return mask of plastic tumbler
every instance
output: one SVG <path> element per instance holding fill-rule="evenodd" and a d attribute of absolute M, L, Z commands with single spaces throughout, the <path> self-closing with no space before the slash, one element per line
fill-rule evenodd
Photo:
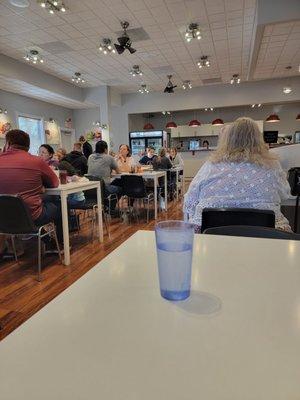
<path fill-rule="evenodd" d="M 169 300 L 184 300 L 190 296 L 191 274 L 193 248 L 194 230 L 193 224 L 180 221 L 165 221 L 157 224 L 155 229 L 157 253 L 159 280 L 161 296 Z"/>
<path fill-rule="evenodd" d="M 66 184 L 67 182 L 67 171 L 63 170 L 60 170 L 59 172 L 59 176 L 60 184 Z"/>

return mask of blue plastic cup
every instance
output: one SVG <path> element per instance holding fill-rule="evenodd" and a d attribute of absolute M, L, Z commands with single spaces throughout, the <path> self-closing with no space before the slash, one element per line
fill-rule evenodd
<path fill-rule="evenodd" d="M 155 229 L 159 278 L 161 296 L 166 299 L 175 301 L 187 299 L 190 296 L 191 274 L 193 248 L 194 230 L 193 224 L 180 221 L 165 221 L 157 224 Z"/>

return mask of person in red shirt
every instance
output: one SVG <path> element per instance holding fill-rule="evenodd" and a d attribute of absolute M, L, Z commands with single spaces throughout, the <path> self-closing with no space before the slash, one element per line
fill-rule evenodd
<path fill-rule="evenodd" d="M 3 151 L 0 155 L 0 194 L 8 194 L 19 195 L 28 207 L 34 221 L 37 226 L 41 226 L 50 222 L 55 222 L 57 229 L 58 238 L 62 242 L 61 212 L 59 206 L 52 202 L 47 200 L 43 201 L 42 196 L 45 188 L 51 188 L 59 186 L 59 180 L 55 173 L 46 163 L 42 158 L 29 154 L 30 138 L 28 134 L 21 130 L 10 130 L 6 135 L 6 143 Z"/>

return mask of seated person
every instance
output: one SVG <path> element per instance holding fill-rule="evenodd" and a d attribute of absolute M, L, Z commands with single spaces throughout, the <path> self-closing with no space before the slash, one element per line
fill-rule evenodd
<path fill-rule="evenodd" d="M 67 177 L 72 177 L 70 180 L 74 182 L 78 180 L 80 178 L 79 177 L 75 168 L 63 157 L 59 163 L 58 166 L 58 170 L 65 171 L 67 172 Z M 82 191 L 71 194 L 69 194 L 67 200 L 68 204 L 70 207 L 74 207 L 84 205 L 85 201 L 85 196 L 83 191 Z"/>
<path fill-rule="evenodd" d="M 106 142 L 101 140 L 96 143 L 95 149 L 95 153 L 91 154 L 88 160 L 88 175 L 98 177 L 103 179 L 105 184 L 105 197 L 111 194 L 115 194 L 119 195 L 123 192 L 121 188 L 112 184 L 111 183 L 111 175 L 113 170 L 117 173 L 120 173 L 116 160 L 108 154 L 108 146 Z M 115 208 L 116 203 L 115 201 L 113 208 Z"/>
<path fill-rule="evenodd" d="M 53 147 L 47 144 L 42 144 L 39 148 L 39 157 L 40 157 L 50 166 L 57 169 L 58 163 L 54 156 L 54 151 Z"/>
<path fill-rule="evenodd" d="M 171 147 L 169 154 L 169 158 L 174 168 L 175 167 L 179 167 L 183 168 L 184 166 L 183 160 L 180 154 L 178 153 L 176 148 L 174 146 L 172 149 Z"/>
<path fill-rule="evenodd" d="M 51 201 L 42 202 L 42 195 L 45 188 L 53 188 L 59 186 L 59 180 L 55 173 L 44 160 L 40 157 L 29 154 L 30 138 L 28 134 L 20 130 L 11 130 L 6 135 L 6 142 L 4 152 L 0 154 L 0 193 L 19 195 L 28 207 L 34 222 L 38 227 L 53 221 L 56 223 L 58 239 L 62 242 L 62 236 L 61 215 L 60 208 Z"/>
<path fill-rule="evenodd" d="M 157 158 L 156 156 L 154 160 L 153 161 L 153 169 L 158 170 L 165 170 L 170 169 L 172 168 L 172 164 L 170 160 L 166 155 L 166 152 L 165 148 L 161 148 L 159 152 L 159 154 Z"/>
<path fill-rule="evenodd" d="M 289 223 L 280 210 L 280 201 L 289 197 L 290 189 L 286 176 L 276 158 L 268 149 L 264 141 L 263 136 L 257 125 L 252 119 L 243 117 L 238 119 L 223 131 L 220 135 L 217 149 L 204 164 L 194 178 L 184 199 L 184 213 L 189 216 L 189 221 L 198 226 L 197 231 L 201 225 L 202 210 L 206 207 L 217 208 L 250 208 L 275 211 L 276 228 L 290 230 Z"/>
<path fill-rule="evenodd" d="M 131 157 L 131 152 L 129 146 L 125 144 L 121 144 L 119 147 L 119 151 L 115 158 L 117 162 L 118 168 L 120 172 L 132 172 L 135 166 L 135 162 L 132 156 Z"/>
<path fill-rule="evenodd" d="M 73 151 L 65 155 L 63 159 L 73 166 L 79 176 L 82 176 L 86 174 L 88 170 L 87 164 L 87 160 L 82 151 L 82 145 L 80 142 L 76 142 L 73 146 Z"/>
<path fill-rule="evenodd" d="M 140 164 L 145 165 L 151 165 L 157 156 L 153 153 L 155 153 L 155 151 L 153 147 L 149 147 L 148 149 L 147 147 L 147 154 L 142 157 L 139 161 Z"/>

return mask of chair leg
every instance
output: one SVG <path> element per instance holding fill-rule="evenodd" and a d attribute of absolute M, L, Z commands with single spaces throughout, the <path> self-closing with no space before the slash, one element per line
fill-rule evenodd
<path fill-rule="evenodd" d="M 105 214 L 104 210 L 102 210 L 103 219 L 107 233 L 107 234 L 110 239 L 110 233 L 108 223 L 107 218 Z"/>
<path fill-rule="evenodd" d="M 41 237 L 39 233 L 38 238 L 38 276 L 37 278 L 40 283 L 41 279 L 41 264 L 42 260 L 41 262 L 42 254 L 42 248 Z"/>
<path fill-rule="evenodd" d="M 58 252 L 59 258 L 62 263 L 62 257 L 61 252 L 58 241 L 56 229 L 55 225 L 53 225 L 54 229 L 53 234 L 54 234 L 54 238 Z"/>
<path fill-rule="evenodd" d="M 14 235 L 11 235 L 11 239 L 13 251 L 14 253 L 15 261 L 18 261 L 17 253 L 15 243 L 15 239 Z"/>

